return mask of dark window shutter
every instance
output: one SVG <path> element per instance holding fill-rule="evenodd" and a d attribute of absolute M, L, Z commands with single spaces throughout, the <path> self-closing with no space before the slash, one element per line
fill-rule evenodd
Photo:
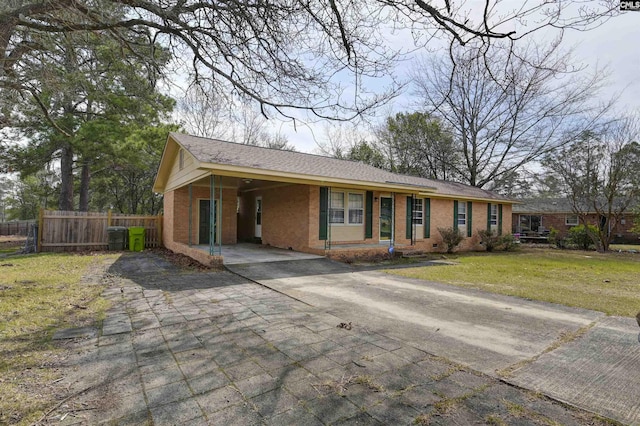
<path fill-rule="evenodd" d="M 491 231 L 491 203 L 488 203 L 487 206 L 487 231 Z"/>
<path fill-rule="evenodd" d="M 430 198 L 426 198 L 425 200 L 424 198 L 424 205 L 425 211 L 423 221 L 424 238 L 430 238 Z"/>
<path fill-rule="evenodd" d="M 502 231 L 503 213 L 503 206 L 504 205 L 500 204 L 498 206 L 498 235 L 502 235 Z"/>
<path fill-rule="evenodd" d="M 365 238 L 372 238 L 372 229 L 373 207 L 373 191 L 366 191 L 365 220 Z"/>
<path fill-rule="evenodd" d="M 406 212 L 406 238 L 411 240 L 412 238 L 412 233 L 413 227 L 412 227 L 413 205 L 413 199 L 410 195 L 405 198 L 407 199 Z"/>
<path fill-rule="evenodd" d="M 467 237 L 471 237 L 473 232 L 472 227 L 472 202 L 470 201 L 468 202 L 467 203 L 467 219 L 466 217 L 467 223 Z"/>
<path fill-rule="evenodd" d="M 458 227 L 458 201 L 456 200 L 454 200 L 453 215 L 453 227 L 454 229 Z"/>
<path fill-rule="evenodd" d="M 320 187 L 320 195 L 319 200 L 320 204 L 319 209 L 319 240 L 327 240 L 328 234 L 328 187 Z"/>

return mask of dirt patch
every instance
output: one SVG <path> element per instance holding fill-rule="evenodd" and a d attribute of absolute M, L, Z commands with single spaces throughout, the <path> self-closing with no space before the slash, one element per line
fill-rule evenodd
<path fill-rule="evenodd" d="M 212 271 L 221 270 L 221 267 L 212 267 L 204 265 L 195 260 L 194 259 L 183 254 L 173 252 L 165 248 L 153 248 L 147 250 L 161 257 L 183 270 L 200 271 Z"/>

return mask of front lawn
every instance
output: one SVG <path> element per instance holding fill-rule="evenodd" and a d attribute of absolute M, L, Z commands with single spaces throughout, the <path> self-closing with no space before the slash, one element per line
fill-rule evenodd
<path fill-rule="evenodd" d="M 568 251 L 549 249 L 525 249 L 517 252 L 501 253 L 464 253 L 448 256 L 455 264 L 392 270 L 386 272 L 403 276 L 450 284 L 462 287 L 478 289 L 496 293 L 584 308 L 605 312 L 610 315 L 635 316 L 640 309 L 640 254 L 614 253 L 601 254 L 596 252 Z"/>
<path fill-rule="evenodd" d="M 33 424 L 57 401 L 51 386 L 61 377 L 56 368 L 61 350 L 51 342 L 52 333 L 58 329 L 93 324 L 103 316 L 108 303 L 100 297 L 103 287 L 99 285 L 81 284 L 81 278 L 91 263 L 112 255 L 91 256 L 87 255 L 39 254 L 0 258 L 0 424 Z"/>

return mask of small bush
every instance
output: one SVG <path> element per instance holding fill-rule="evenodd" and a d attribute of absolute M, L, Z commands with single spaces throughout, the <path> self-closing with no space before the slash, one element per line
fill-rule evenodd
<path fill-rule="evenodd" d="M 592 225 L 588 225 L 586 228 L 585 225 L 579 225 L 569 229 L 568 234 L 567 240 L 569 244 L 579 249 L 586 250 L 591 250 L 595 249 L 595 245 L 593 240 L 589 235 L 589 231 L 592 234 L 597 234 L 598 230 L 596 226 Z"/>
<path fill-rule="evenodd" d="M 495 250 L 513 251 L 517 248 L 518 242 L 512 234 L 498 235 L 495 231 L 491 230 L 486 230 L 478 230 L 477 232 L 480 238 L 481 244 L 485 246 L 487 252 L 491 252 Z"/>
<path fill-rule="evenodd" d="M 513 251 L 517 249 L 518 247 L 519 241 L 517 241 L 515 237 L 511 234 L 504 234 L 500 239 L 500 248 L 505 251 Z"/>
<path fill-rule="evenodd" d="M 560 235 L 559 230 L 556 229 L 552 227 L 550 229 L 548 240 L 550 244 L 554 245 L 558 248 L 561 249 L 565 249 L 567 245 L 566 239 L 562 236 Z"/>
<path fill-rule="evenodd" d="M 464 237 L 460 232 L 458 227 L 451 227 L 447 228 L 438 228 L 438 230 L 441 235 L 443 240 L 443 244 L 445 244 L 447 253 L 453 253 L 454 249 L 463 241 Z"/>
<path fill-rule="evenodd" d="M 477 231 L 481 244 L 485 246 L 487 252 L 491 252 L 500 246 L 502 241 L 502 237 L 492 230 L 481 229 Z"/>

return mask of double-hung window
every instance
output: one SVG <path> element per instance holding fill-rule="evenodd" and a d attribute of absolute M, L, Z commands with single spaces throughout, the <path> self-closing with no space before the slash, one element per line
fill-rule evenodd
<path fill-rule="evenodd" d="M 423 225 L 423 200 L 419 198 L 415 198 L 414 200 L 413 198 L 413 208 L 412 221 L 414 225 Z"/>
<path fill-rule="evenodd" d="M 344 192 L 331 192 L 330 203 L 330 223 L 341 224 L 345 223 L 344 198 Z"/>
<path fill-rule="evenodd" d="M 466 202 L 460 200 L 457 204 L 457 222 L 458 226 L 466 226 L 467 216 L 467 207 Z"/>
<path fill-rule="evenodd" d="M 347 224 L 352 225 L 364 223 L 364 195 L 361 193 L 353 193 L 338 191 L 331 192 L 330 201 L 330 223 L 335 224 Z"/>
<path fill-rule="evenodd" d="M 348 220 L 349 224 L 362 224 L 364 215 L 364 203 L 363 194 L 357 193 L 348 193 Z"/>
<path fill-rule="evenodd" d="M 498 225 L 498 206 L 497 204 L 493 204 L 491 205 L 490 214 L 490 224 L 492 227 Z"/>

